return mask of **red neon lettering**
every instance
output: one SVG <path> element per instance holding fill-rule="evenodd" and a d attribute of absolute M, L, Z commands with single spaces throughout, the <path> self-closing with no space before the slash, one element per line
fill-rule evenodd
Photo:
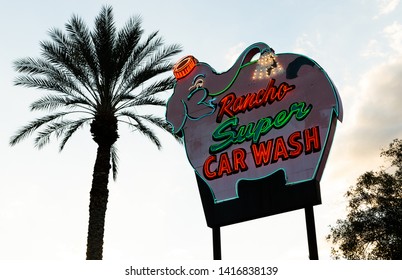
<path fill-rule="evenodd" d="M 256 167 L 259 167 L 263 165 L 267 165 L 269 162 L 271 155 L 272 145 L 273 141 L 271 138 L 270 140 L 257 144 L 252 144 L 251 147 L 254 160 Z"/>
<path fill-rule="evenodd" d="M 279 137 L 275 139 L 275 140 L 273 152 L 272 163 L 274 163 L 278 161 L 280 157 L 282 160 L 286 160 L 290 157 L 289 156 L 285 142 L 282 136 Z"/>
<path fill-rule="evenodd" d="M 229 93 L 229 94 L 222 98 L 218 105 L 220 108 L 216 120 L 218 123 L 222 121 L 224 115 L 231 117 L 239 113 L 243 113 L 267 104 L 271 104 L 276 101 L 281 101 L 285 97 L 287 93 L 295 89 L 297 87 L 294 85 L 290 85 L 286 82 L 282 82 L 278 87 L 274 85 L 276 81 L 275 79 L 271 79 L 265 89 L 261 89 L 257 92 L 248 93 L 245 95 L 237 97 L 234 92 Z"/>
<path fill-rule="evenodd" d="M 320 127 L 316 126 L 309 129 L 304 130 L 304 138 L 305 154 L 309 154 L 313 152 L 316 152 L 321 150 L 321 145 L 320 141 L 319 128 Z"/>
<path fill-rule="evenodd" d="M 225 175 L 229 175 L 233 172 L 232 171 L 229 160 L 228 154 L 225 152 L 220 155 L 218 171 L 218 177 L 222 177 L 225 172 L 227 174 Z"/>
<path fill-rule="evenodd" d="M 274 102 L 276 94 L 277 88 L 274 84 L 275 83 L 275 79 L 271 79 L 267 86 L 266 91 L 267 95 L 266 93 L 264 100 L 266 104 L 267 103 L 272 104 Z"/>
<path fill-rule="evenodd" d="M 303 152 L 307 154 L 319 152 L 321 149 L 321 143 L 320 141 L 319 126 L 305 129 L 304 131 L 296 131 L 289 135 L 287 142 L 282 135 L 274 139 L 270 139 L 264 142 L 254 143 L 250 146 L 255 166 L 258 168 L 264 165 L 273 164 L 280 160 L 285 161 L 290 158 L 293 159 L 299 157 Z M 204 163 L 203 168 L 203 172 L 206 179 L 211 180 L 219 178 L 226 174 L 228 176 L 240 172 L 247 171 L 248 167 L 246 161 L 247 151 L 243 148 L 233 149 L 230 159 L 227 152 L 220 154 L 218 162 L 216 154 L 209 156 Z M 212 166 L 217 167 L 214 171 Z"/>
<path fill-rule="evenodd" d="M 216 171 L 211 172 L 209 168 L 210 168 L 210 165 L 214 162 L 216 162 L 216 156 L 214 155 L 210 155 L 204 163 L 203 168 L 203 172 L 205 177 L 210 180 L 215 179 L 217 175 Z"/>
<path fill-rule="evenodd" d="M 256 103 L 256 96 L 258 96 L 254 93 L 248 93 L 245 97 L 245 99 L 243 109 L 242 111 L 245 112 L 247 110 L 252 110 L 253 108 L 257 108 Z"/>
<path fill-rule="evenodd" d="M 239 96 L 241 97 L 236 98 L 234 102 L 232 107 L 234 112 L 244 112 L 243 110 L 245 102 L 244 104 L 244 100 L 246 98 L 243 96 Z"/>
<path fill-rule="evenodd" d="M 232 151 L 233 163 L 233 172 L 236 173 L 240 171 L 244 171 L 248 170 L 248 168 L 245 161 L 246 156 L 246 152 L 244 149 L 240 148 Z"/>
<path fill-rule="evenodd" d="M 295 158 L 299 156 L 303 151 L 303 144 L 298 140 L 301 140 L 302 136 L 302 135 L 300 131 L 296 131 L 289 136 L 288 141 L 288 145 L 292 150 L 289 151 L 289 157 L 291 158 Z"/>
<path fill-rule="evenodd" d="M 233 93 L 231 93 L 223 97 L 219 103 L 220 109 L 218 113 L 216 121 L 218 122 L 218 123 L 222 121 L 223 115 L 225 114 L 230 117 L 231 117 L 234 115 L 231 109 L 230 109 L 232 106 L 236 98 L 235 94 Z"/>
<path fill-rule="evenodd" d="M 221 177 L 225 174 L 228 176 L 234 173 L 239 173 L 237 172 L 249 170 L 245 160 L 246 158 L 246 153 L 245 149 L 240 148 L 232 151 L 233 169 L 227 152 L 221 154 L 219 158 L 218 168 L 211 172 L 211 166 L 213 163 L 217 163 L 217 157 L 214 155 L 209 156 L 204 163 L 203 167 L 203 171 L 205 178 L 209 180 L 213 180 Z"/>
<path fill-rule="evenodd" d="M 299 157 L 304 152 L 307 154 L 317 152 L 321 150 L 321 145 L 319 135 L 319 128 L 317 126 L 301 131 L 295 131 L 289 136 L 286 143 L 282 136 L 259 143 L 254 143 L 251 145 L 251 149 L 254 161 L 257 168 L 270 163 L 273 164 L 282 159 L 282 161 Z"/>
<path fill-rule="evenodd" d="M 264 103 L 264 98 L 263 100 L 265 92 L 265 90 L 264 89 L 260 89 L 257 94 L 255 103 L 255 107 L 257 108 L 263 105 Z"/>

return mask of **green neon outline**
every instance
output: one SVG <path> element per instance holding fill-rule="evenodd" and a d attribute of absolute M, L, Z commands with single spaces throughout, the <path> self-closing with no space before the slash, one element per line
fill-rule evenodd
<path fill-rule="evenodd" d="M 262 137 L 269 133 L 273 129 L 279 130 L 281 129 L 291 122 L 293 116 L 296 121 L 303 121 L 309 115 L 313 108 L 312 104 L 307 105 L 305 101 L 295 102 L 290 105 L 288 110 L 285 109 L 278 112 L 274 117 L 270 116 L 264 117 L 255 122 L 251 122 L 247 124 L 238 127 L 238 121 L 236 123 L 236 137 L 231 140 L 229 144 L 221 145 L 219 143 L 210 145 L 209 150 L 209 154 L 217 154 L 227 149 L 233 145 L 241 144 L 247 141 L 250 141 L 254 143 L 258 142 L 260 139 Z M 271 119 L 269 130 L 263 133 L 258 135 L 257 142 L 255 139 L 256 134 L 255 133 L 256 125 L 263 119 Z M 252 137 L 248 139 L 249 135 L 241 141 L 233 142 L 233 139 L 237 140 L 236 139 L 239 134 L 240 128 L 247 127 L 244 131 L 244 135 L 246 135 L 249 129 L 247 129 L 250 124 L 254 124 L 253 128 Z M 305 110 L 304 115 L 300 117 L 297 113 L 291 114 L 289 113 L 295 111 L 292 109 L 295 105 L 299 107 L 302 103 Z M 216 127 L 212 134 L 212 139 L 215 141 L 221 141 L 214 136 L 217 129 L 221 127 L 221 125 L 234 119 L 240 119 L 235 115 L 226 120 Z M 288 113 L 286 117 L 286 122 L 279 125 L 276 124 L 277 116 L 284 112 Z M 211 149 L 212 146 L 215 149 Z M 228 132 L 233 132 L 232 130 Z M 300 113 L 300 111 L 297 112 Z"/>
<path fill-rule="evenodd" d="M 209 95 L 214 97 L 219 95 L 223 93 L 229 89 L 233 84 L 237 78 L 241 70 L 246 67 L 253 64 L 257 63 L 258 60 L 256 60 L 247 63 L 239 67 L 239 68 L 236 72 L 233 78 L 226 87 L 222 90 L 216 93 L 210 93 Z"/>
<path fill-rule="evenodd" d="M 312 176 L 308 179 L 298 181 L 289 183 L 285 183 L 285 186 L 290 186 L 301 183 L 310 181 L 316 178 L 318 170 L 321 165 L 323 156 L 326 151 L 329 136 L 333 129 L 333 137 L 335 137 L 336 127 L 336 123 L 332 128 L 332 123 L 334 116 L 340 121 L 342 122 L 343 118 L 343 108 L 341 100 L 337 89 L 325 70 L 314 60 L 304 55 L 293 53 L 279 53 L 278 55 L 284 55 L 288 54 L 300 56 L 305 57 L 313 62 L 316 67 L 322 72 L 327 79 L 331 86 L 333 95 L 334 95 L 336 102 L 335 106 L 332 109 L 332 115 L 329 120 L 328 130 L 327 131 L 322 148 L 319 152 L 320 153 L 319 158 Z M 254 181 L 266 178 L 281 170 L 285 173 L 285 180 L 288 181 L 287 174 L 286 170 L 283 168 L 279 168 L 268 174 L 257 178 L 247 179 L 246 178 L 237 180 L 235 186 L 236 196 L 228 198 L 221 200 L 217 200 L 214 192 L 209 183 L 205 180 L 203 175 L 193 166 L 186 149 L 185 148 L 187 158 L 194 170 L 198 175 L 205 183 L 208 187 L 212 195 L 215 204 L 221 203 L 235 199 L 239 199 L 238 189 L 238 185 L 240 181 L 245 180 L 250 181 Z M 237 78 L 240 72 L 243 68 L 258 62 L 258 59 L 247 63 L 239 67 L 234 76 L 234 77 L 224 89 L 218 92 L 210 94 L 208 95 L 213 97 L 217 96 L 223 93 L 229 89 L 233 84 Z M 185 132 L 186 131 L 182 130 L 183 136 L 183 140 L 185 137 Z M 329 158 L 330 150 L 327 152 Z"/>

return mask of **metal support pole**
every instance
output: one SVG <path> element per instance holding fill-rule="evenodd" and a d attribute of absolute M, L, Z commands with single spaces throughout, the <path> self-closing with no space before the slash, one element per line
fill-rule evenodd
<path fill-rule="evenodd" d="M 313 206 L 310 206 L 305 208 L 305 215 L 306 221 L 307 233 L 309 252 L 309 259 L 312 260 L 318 260 L 318 250 L 317 243 L 315 226 L 314 215 Z"/>
<path fill-rule="evenodd" d="M 220 227 L 214 227 L 212 228 L 213 236 L 213 256 L 214 260 L 221 260 L 221 240 L 220 231 Z"/>

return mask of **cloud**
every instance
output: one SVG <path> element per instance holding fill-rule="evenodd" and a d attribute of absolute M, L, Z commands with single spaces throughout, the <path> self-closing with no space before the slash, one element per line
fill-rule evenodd
<path fill-rule="evenodd" d="M 400 0 L 380 0 L 382 1 L 378 1 L 378 7 L 379 11 L 378 15 L 375 16 L 374 19 L 378 19 L 381 16 L 388 14 L 392 12 L 396 9 L 399 4 Z"/>
<path fill-rule="evenodd" d="M 381 39 L 372 39 L 368 42 L 366 47 L 360 52 L 360 56 L 367 58 L 376 58 L 389 59 L 394 60 L 396 56 L 402 55 L 402 24 L 395 22 L 383 28 Z"/>
<path fill-rule="evenodd" d="M 353 82 L 341 87 L 340 93 L 344 107 L 344 122 L 338 126 L 332 154 L 333 161 L 343 163 L 333 166 L 332 176 L 334 180 L 341 177 L 343 181 L 352 182 L 360 175 L 369 170 L 377 170 L 382 165 L 387 165 L 380 156 L 380 150 L 387 147 L 394 138 L 402 138 L 402 97 L 402 25 L 396 22 L 383 28 L 382 39 L 372 39 L 361 55 L 365 57 L 376 56 L 379 62 L 371 67 Z"/>
<path fill-rule="evenodd" d="M 381 166 L 388 167 L 390 163 L 380 156 L 381 149 L 387 148 L 389 143 L 396 138 L 402 139 L 402 96 L 402 55 L 391 60 L 385 61 L 365 73 L 353 83 L 340 87 L 339 91 L 344 107 L 344 119 L 342 123 L 338 123 L 337 129 L 327 166 L 321 186 L 330 186 L 323 194 L 323 201 L 328 201 L 332 212 L 327 218 L 326 223 L 334 224 L 335 220 L 327 222 L 335 217 L 345 216 L 346 202 L 344 195 L 350 186 L 355 184 L 358 177 L 368 171 L 378 171 Z"/>
<path fill-rule="evenodd" d="M 311 36 L 305 33 L 304 33 L 296 39 L 296 43 L 294 51 L 296 53 L 315 53 L 319 52 L 317 46 L 319 46 L 321 41 L 321 36 L 318 32 L 315 36 Z M 313 38 L 313 40 L 310 39 Z"/>
<path fill-rule="evenodd" d="M 354 150 L 360 154 L 365 150 L 366 151 L 379 146 L 384 147 L 393 139 L 397 137 L 402 138 L 402 132 L 402 100 L 401 96 L 402 90 L 402 25 L 396 22 L 384 28 L 383 33 L 386 39 L 386 44 L 392 50 L 386 55 L 380 52 L 384 58 L 382 62 L 368 70 L 360 79 L 356 85 L 349 88 L 350 93 L 357 96 L 353 99 L 354 105 L 351 113 L 354 117 L 353 122 L 354 129 L 351 133 L 355 134 L 356 141 Z M 379 48 L 377 41 L 373 40 L 371 42 L 372 51 L 375 47 Z M 362 138 L 363 136 L 364 141 L 357 140 Z"/>
<path fill-rule="evenodd" d="M 371 57 L 369 58 L 376 57 L 384 57 L 385 55 L 385 53 L 381 50 L 381 46 L 380 42 L 374 39 L 373 39 L 369 41 L 366 48 L 362 51 L 360 55 L 364 57 Z"/>
<path fill-rule="evenodd" d="M 244 42 L 241 42 L 236 45 L 230 48 L 228 52 L 226 53 L 225 58 L 227 64 L 227 68 L 228 67 L 232 66 L 238 57 L 241 53 L 246 47 Z"/>
<path fill-rule="evenodd" d="M 402 55 L 383 63 L 365 73 L 355 85 L 350 85 L 341 91 L 341 96 L 344 97 L 344 104 L 348 105 L 345 109 L 345 120 L 340 126 L 341 135 L 337 135 L 337 141 L 342 141 L 342 161 L 351 168 L 360 168 L 364 171 L 379 167 L 381 160 L 379 157 L 380 149 L 387 147 L 390 142 L 396 138 L 402 138 L 402 100 L 401 96 L 402 86 Z"/>
<path fill-rule="evenodd" d="M 402 24 L 398 23 L 399 22 L 394 22 L 394 23 L 384 28 L 384 32 L 385 36 L 389 41 L 389 46 L 395 51 L 399 54 L 402 54 Z"/>

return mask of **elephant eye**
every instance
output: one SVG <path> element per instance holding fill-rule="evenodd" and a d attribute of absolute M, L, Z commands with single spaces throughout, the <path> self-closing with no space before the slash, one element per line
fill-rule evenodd
<path fill-rule="evenodd" d="M 202 78 L 200 78 L 196 80 L 195 84 L 196 88 L 198 88 L 203 87 L 204 81 Z"/>
<path fill-rule="evenodd" d="M 198 78 L 194 83 L 189 89 L 189 91 L 203 87 L 204 81 L 202 78 Z"/>

